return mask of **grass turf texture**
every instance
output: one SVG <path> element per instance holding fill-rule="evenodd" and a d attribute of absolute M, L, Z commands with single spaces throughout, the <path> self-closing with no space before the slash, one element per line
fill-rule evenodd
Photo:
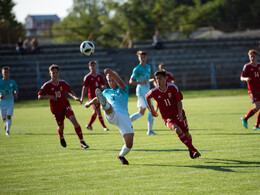
<path fill-rule="evenodd" d="M 93 131 L 86 131 L 85 126 L 89 119 L 93 109 L 86 109 L 74 102 L 73 109 L 84 133 L 84 137 L 90 148 L 86 150 L 81 148 L 76 134 L 71 123 L 66 118 L 64 135 L 67 142 L 67 148 L 61 148 L 56 130 L 56 124 L 45 101 L 18 102 L 14 112 L 13 123 L 10 136 L 6 136 L 2 127 L 0 138 L 0 194 L 192 194 L 259 194 L 260 168 L 259 138 L 260 132 L 252 130 L 257 115 L 249 119 L 249 130 L 243 129 L 240 118 L 252 107 L 250 100 L 245 91 L 236 90 L 232 92 L 221 91 L 209 91 L 216 94 L 206 98 L 207 91 L 198 91 L 196 96 L 194 92 L 184 92 L 184 105 L 194 145 L 198 148 L 202 155 L 200 159 L 190 159 L 187 149 L 179 140 L 174 132 L 165 127 L 160 116 L 154 120 L 154 129 L 158 136 L 147 136 L 147 114 L 133 123 L 135 133 L 133 150 L 126 157 L 131 165 L 123 167 L 116 157 L 124 143 L 117 129 L 106 122 L 110 131 L 104 132 L 98 120 L 93 125 Z M 131 97 L 129 103 L 129 113 L 131 114 L 137 111 L 135 97 Z"/>

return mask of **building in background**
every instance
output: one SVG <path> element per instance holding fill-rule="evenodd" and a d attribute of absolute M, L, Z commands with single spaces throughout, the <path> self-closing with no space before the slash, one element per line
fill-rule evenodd
<path fill-rule="evenodd" d="M 28 37 L 43 36 L 47 33 L 48 33 L 48 37 L 51 28 L 54 23 L 58 23 L 60 22 L 60 18 L 56 15 L 29 15 L 25 18 L 25 22 L 26 36 Z"/>

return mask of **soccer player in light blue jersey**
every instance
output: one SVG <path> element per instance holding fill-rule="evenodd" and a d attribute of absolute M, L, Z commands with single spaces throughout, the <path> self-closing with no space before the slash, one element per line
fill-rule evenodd
<path fill-rule="evenodd" d="M 128 111 L 128 88 L 126 84 L 122 80 L 116 72 L 109 69 L 105 69 L 104 72 L 109 85 L 111 89 L 106 89 L 102 92 L 97 88 L 95 92 L 96 93 L 96 97 L 90 101 L 85 103 L 85 107 L 89 108 L 92 104 L 96 104 L 100 102 L 103 110 L 104 110 L 106 120 L 111 124 L 117 126 L 123 138 L 125 144 L 123 146 L 120 152 L 117 157 L 123 165 L 129 165 L 128 161 L 125 159 L 125 155 L 129 153 L 133 145 L 133 141 L 134 133 Z"/>
<path fill-rule="evenodd" d="M 151 65 L 147 64 L 146 63 L 147 57 L 147 53 L 144 51 L 138 51 L 137 54 L 140 64 L 136 66 L 133 70 L 131 77 L 129 81 L 129 84 L 134 85 L 136 85 L 136 95 L 138 99 L 137 106 L 138 108 L 139 106 L 139 111 L 130 116 L 132 122 L 141 117 L 145 114 L 145 111 L 148 105 L 147 104 L 145 97 L 148 92 L 149 92 L 150 88 L 150 82 L 153 82 L 153 79 L 150 79 L 152 70 Z M 151 113 L 149 111 L 148 116 L 148 128 L 147 135 L 157 135 L 153 130 L 153 123 L 154 119 Z"/>
<path fill-rule="evenodd" d="M 10 67 L 4 66 L 6 67 L 2 67 L 2 74 L 3 78 L 0 81 L 0 105 L 2 121 L 4 122 L 4 128 L 6 132 L 6 135 L 10 135 L 10 130 L 12 122 L 13 111 L 14 107 L 14 99 L 17 99 L 18 97 L 18 88 L 16 82 L 12 79 L 10 79 Z"/>

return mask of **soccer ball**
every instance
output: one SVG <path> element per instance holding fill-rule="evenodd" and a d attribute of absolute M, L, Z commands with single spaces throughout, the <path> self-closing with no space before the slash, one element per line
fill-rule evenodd
<path fill-rule="evenodd" d="M 85 55 L 88 56 L 89 56 L 94 53 L 95 47 L 95 45 L 90 41 L 83 41 L 80 46 L 80 52 Z"/>

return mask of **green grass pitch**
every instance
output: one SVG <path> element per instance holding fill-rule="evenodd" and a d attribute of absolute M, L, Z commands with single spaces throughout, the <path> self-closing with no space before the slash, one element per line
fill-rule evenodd
<path fill-rule="evenodd" d="M 65 130 L 64 135 L 67 142 L 67 148 L 62 148 L 59 142 L 55 122 L 50 112 L 47 101 L 38 101 L 18 102 L 15 107 L 12 127 L 10 136 L 5 136 L 2 123 L 0 133 L 0 194 L 260 194 L 260 141 L 260 132 L 252 129 L 256 119 L 256 115 L 249 120 L 249 129 L 243 129 L 240 118 L 253 106 L 244 89 L 242 95 L 230 93 L 225 96 L 218 96 L 223 95 L 223 91 L 216 91 L 217 96 L 212 95 L 208 96 L 199 91 L 197 96 L 192 93 L 184 93 L 184 108 L 186 112 L 190 129 L 195 147 L 201 152 L 202 156 L 198 159 L 190 159 L 187 149 L 180 141 L 174 132 L 165 127 L 160 116 L 154 120 L 154 129 L 158 136 L 147 136 L 147 114 L 133 123 L 135 133 L 133 149 L 126 157 L 131 165 L 124 167 L 116 157 L 123 145 L 123 141 L 116 127 L 106 123 L 110 130 L 105 133 L 97 119 L 93 125 L 94 131 L 86 131 L 85 126 L 89 119 L 93 109 L 86 109 L 70 99 L 73 109 L 84 133 L 85 140 L 90 147 L 86 150 L 80 148 L 79 142 L 72 125 L 69 121 L 65 119 Z M 131 114 L 137 111 L 136 98 L 131 96 L 129 103 L 129 113 Z"/>

